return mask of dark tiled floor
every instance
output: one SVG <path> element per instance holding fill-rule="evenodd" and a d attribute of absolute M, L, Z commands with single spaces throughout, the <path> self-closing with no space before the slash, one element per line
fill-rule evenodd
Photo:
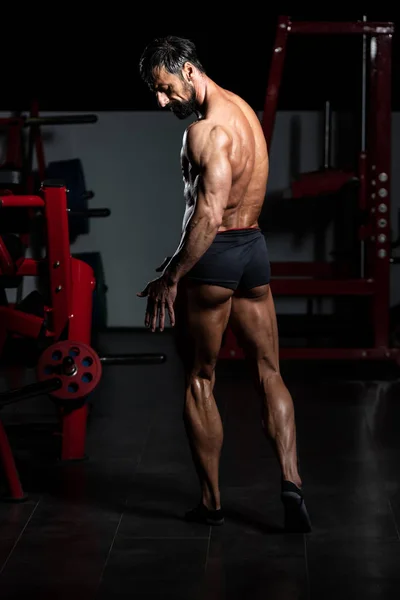
<path fill-rule="evenodd" d="M 14 449 L 28 501 L 18 505 L 0 504 L 0 599 L 20 598 L 105 600 L 123 598 L 204 600 L 237 599 L 289 600 L 342 598 L 398 599 L 400 586 L 400 385 L 393 372 L 383 372 L 376 367 L 340 369 L 338 365 L 281 365 L 295 401 L 300 465 L 313 531 L 305 536 L 284 534 L 279 492 L 279 469 L 271 448 L 261 432 L 259 406 L 243 363 L 219 364 L 215 395 L 224 421 L 225 438 L 221 464 L 221 490 L 227 517 L 225 527 L 214 529 L 184 522 L 181 515 L 198 500 L 197 484 L 181 420 L 182 406 L 181 370 L 168 334 L 110 333 L 100 339 L 101 353 L 165 351 L 169 362 L 160 366 L 106 367 L 99 388 L 92 394 L 87 443 L 88 461 L 60 466 L 54 459 L 57 446 L 53 405 L 45 398 L 31 399 L 3 409 L 2 417 Z"/>

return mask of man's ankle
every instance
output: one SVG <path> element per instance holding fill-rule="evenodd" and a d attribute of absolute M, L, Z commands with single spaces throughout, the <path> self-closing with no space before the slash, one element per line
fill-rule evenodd
<path fill-rule="evenodd" d="M 204 498 L 203 496 L 202 502 L 205 507 L 209 510 L 213 511 L 214 510 L 220 510 L 221 508 L 221 504 L 219 499 L 218 501 L 214 500 L 214 501 L 208 498 Z"/>

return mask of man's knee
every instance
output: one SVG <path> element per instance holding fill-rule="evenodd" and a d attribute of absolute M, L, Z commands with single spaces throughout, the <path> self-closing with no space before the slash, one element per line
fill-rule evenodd
<path fill-rule="evenodd" d="M 258 392 L 264 399 L 267 404 L 274 403 L 275 405 L 280 398 L 288 396 L 288 391 L 279 369 L 279 366 L 273 363 L 269 358 L 265 358 L 265 360 L 257 361 L 257 366 L 255 370 L 255 384 Z"/>
<path fill-rule="evenodd" d="M 195 397 L 200 397 L 209 396 L 213 389 L 215 381 L 215 362 L 209 362 L 211 363 L 204 364 L 190 371 L 187 375 L 187 386 Z"/>
<path fill-rule="evenodd" d="M 264 351 L 261 349 L 257 349 L 256 358 L 255 356 L 256 368 L 257 372 L 260 383 L 270 385 L 279 384 L 281 379 L 279 364 L 277 357 L 270 352 L 272 351 Z"/>

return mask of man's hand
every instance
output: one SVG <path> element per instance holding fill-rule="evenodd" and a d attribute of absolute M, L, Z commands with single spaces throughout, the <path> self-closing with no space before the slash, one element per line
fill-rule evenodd
<path fill-rule="evenodd" d="M 163 331 L 165 326 L 165 313 L 166 307 L 168 312 L 171 326 L 175 325 L 174 303 L 177 293 L 177 284 L 169 282 L 166 277 L 162 275 L 147 284 L 144 290 L 136 295 L 142 297 L 148 297 L 145 319 L 145 327 L 151 327 L 152 332 L 155 332 L 158 320 L 160 331 Z"/>

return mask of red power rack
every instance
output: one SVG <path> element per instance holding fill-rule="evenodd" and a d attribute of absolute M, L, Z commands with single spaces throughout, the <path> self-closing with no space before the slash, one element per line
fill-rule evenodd
<path fill-rule="evenodd" d="M 309 173 L 304 173 L 292 184 L 291 195 L 301 203 L 301 198 L 336 192 L 350 180 L 358 182 L 358 210 L 367 217 L 358 228 L 358 237 L 363 249 L 363 267 L 359 277 L 345 276 L 346 270 L 340 262 L 272 262 L 271 290 L 274 296 L 311 297 L 359 296 L 370 298 L 370 323 L 365 325 L 372 327 L 373 343 L 367 347 L 281 347 L 279 356 L 283 359 L 382 359 L 400 361 L 399 349 L 390 346 L 390 271 L 392 262 L 390 232 L 391 156 L 391 69 L 393 24 L 389 22 L 380 23 L 364 21 L 356 22 L 293 22 L 289 16 L 281 16 L 278 20 L 262 121 L 263 132 L 270 149 L 289 35 L 357 35 L 363 38 L 363 83 L 362 106 L 364 122 L 363 140 L 359 154 L 358 172 L 350 173 L 331 168 Z M 229 325 L 219 357 L 225 359 L 243 359 L 244 355 Z"/>
<path fill-rule="evenodd" d="M 102 367 L 116 365 L 161 364 L 167 359 L 163 353 L 133 353 L 99 356 L 91 346 L 92 328 L 93 294 L 96 284 L 93 268 L 83 260 L 72 256 L 70 238 L 70 218 L 77 215 L 85 219 L 95 216 L 108 216 L 109 209 L 69 209 L 68 204 L 68 190 L 64 180 L 47 178 L 41 126 L 92 123 L 97 121 L 97 115 L 68 115 L 40 116 L 35 102 L 28 117 L 20 115 L 0 119 L 0 128 L 5 128 L 7 135 L 6 159 L 0 167 L 0 364 L 5 370 L 10 366 L 35 367 L 37 382 L 0 392 L 0 411 L 6 405 L 45 394 L 54 402 L 56 416 L 55 431 L 60 441 L 59 458 L 63 461 L 83 460 L 86 456 L 85 451 L 89 398 L 101 380 Z M 8 485 L 9 501 L 22 501 L 27 499 L 23 489 L 5 427 L 0 418 L 0 462 Z M 14 302 L 9 301 L 5 292 L 9 289 L 21 289 L 21 280 L 26 277 L 35 277 L 39 284 L 38 289 Z M 41 252 L 31 258 L 26 257 L 25 248 L 31 245 L 31 233 L 41 237 Z M 35 152 L 41 186 L 34 195 L 35 182 L 32 167 Z M 29 129 L 28 144 L 23 143 L 22 130 Z M 10 352 L 15 341 L 17 350 Z M 36 347 L 30 357 L 32 346 Z"/>

